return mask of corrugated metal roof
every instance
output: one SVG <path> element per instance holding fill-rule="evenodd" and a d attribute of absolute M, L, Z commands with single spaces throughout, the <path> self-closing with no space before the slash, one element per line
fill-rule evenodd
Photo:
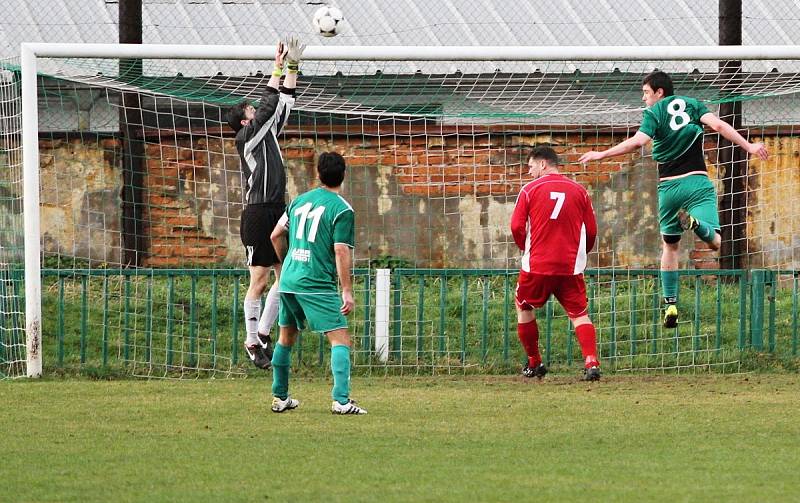
<path fill-rule="evenodd" d="M 344 26 L 337 38 L 318 37 L 311 24 L 312 15 L 322 2 L 293 0 L 143 0 L 143 38 L 145 43 L 208 44 L 270 44 L 281 35 L 296 34 L 311 44 L 330 45 L 712 45 L 717 43 L 718 17 L 718 0 L 600 0 L 593 2 L 578 0 L 535 0 L 511 2 L 499 0 L 334 0 L 345 14 Z M 117 41 L 118 2 L 114 0 L 4 0 L 0 5 L 0 57 L 15 57 L 21 42 L 61 42 L 112 43 Z M 748 44 L 800 44 L 800 0 L 749 0 L 743 3 L 743 43 Z M 244 70 L 241 63 L 232 68 L 216 68 L 224 72 Z M 246 71 L 253 72 L 264 63 L 251 63 Z M 767 70 L 776 65 L 765 61 L 758 70 Z M 503 70 L 519 70 L 512 65 Z"/>

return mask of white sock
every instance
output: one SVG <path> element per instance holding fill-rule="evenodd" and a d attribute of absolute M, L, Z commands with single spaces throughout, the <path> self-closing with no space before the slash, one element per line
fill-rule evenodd
<path fill-rule="evenodd" d="M 265 306 L 258 324 L 258 333 L 264 335 L 269 335 L 271 330 L 274 325 L 278 315 L 279 306 L 280 302 L 279 291 L 277 282 L 275 282 L 270 289 L 266 297 L 266 301 Z"/>
<path fill-rule="evenodd" d="M 244 309 L 245 325 L 247 336 L 245 344 L 249 346 L 255 345 L 259 342 L 257 337 L 258 331 L 258 323 L 261 304 L 260 299 L 252 300 L 245 299 L 244 304 Z"/>

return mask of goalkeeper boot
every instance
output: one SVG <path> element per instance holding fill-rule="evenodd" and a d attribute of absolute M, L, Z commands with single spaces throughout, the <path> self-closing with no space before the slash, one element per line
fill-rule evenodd
<path fill-rule="evenodd" d="M 674 328 L 677 326 L 678 312 L 677 308 L 675 304 L 668 304 L 665 311 L 663 324 L 664 328 Z"/>
<path fill-rule="evenodd" d="M 593 366 L 584 369 L 584 373 L 583 378 L 584 381 L 599 381 L 601 377 L 601 373 L 598 366 Z"/>
<path fill-rule="evenodd" d="M 544 364 L 540 363 L 532 368 L 528 363 L 522 370 L 522 375 L 526 377 L 531 378 L 536 377 L 540 379 L 546 375 L 548 371 Z"/>
<path fill-rule="evenodd" d="M 245 344 L 245 349 L 249 357 L 255 366 L 258 368 L 266 370 L 270 369 L 273 352 L 272 342 L 269 335 L 258 334 L 259 343 L 251 345 Z"/>
<path fill-rule="evenodd" d="M 677 215 L 681 228 L 686 231 L 691 230 L 695 230 L 699 226 L 699 222 L 686 211 L 682 209 L 677 212 Z"/>
<path fill-rule="evenodd" d="M 278 397 L 273 397 L 272 405 L 271 406 L 271 410 L 276 413 L 280 413 L 297 408 L 300 404 L 299 401 L 288 396 L 284 401 Z"/>
<path fill-rule="evenodd" d="M 367 410 L 364 409 L 358 406 L 354 400 L 350 399 L 346 404 L 341 404 L 337 401 L 333 401 L 331 411 L 333 414 L 344 415 L 362 415 L 367 414 Z"/>

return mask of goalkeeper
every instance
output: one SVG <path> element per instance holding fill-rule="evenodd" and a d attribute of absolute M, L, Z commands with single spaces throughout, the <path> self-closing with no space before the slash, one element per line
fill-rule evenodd
<path fill-rule="evenodd" d="M 228 123 L 236 133 L 235 143 L 240 156 L 245 204 L 240 220 L 240 235 L 245 251 L 250 280 L 243 307 L 246 332 L 245 348 L 252 362 L 259 368 L 269 369 L 272 355 L 272 343 L 269 333 L 277 318 L 279 302 L 277 285 L 280 272 L 280 262 L 270 240 L 270 233 L 285 210 L 286 173 L 279 147 L 277 137 L 287 122 L 289 114 L 295 102 L 295 92 L 300 58 L 305 47 L 296 37 L 284 42 L 280 41 L 277 45 L 272 75 L 263 92 L 258 108 L 243 100 L 228 110 Z M 268 282 L 271 267 L 275 272 L 276 278 L 267 295 L 265 307 L 261 312 L 261 299 Z M 280 86 L 284 66 L 286 60 L 286 77 Z"/>
<path fill-rule="evenodd" d="M 658 207 L 660 230 L 662 235 L 661 282 L 665 308 L 663 325 L 666 329 L 677 326 L 678 315 L 677 304 L 679 279 L 678 274 L 679 243 L 683 231 L 691 230 L 714 250 L 719 250 L 721 241 L 716 192 L 707 174 L 703 152 L 703 132 L 706 125 L 747 152 L 763 160 L 768 158 L 768 151 L 762 143 L 750 143 L 731 126 L 709 111 L 703 103 L 693 98 L 674 95 L 672 79 L 663 71 L 654 71 L 643 79 L 643 101 L 647 104 L 639 130 L 634 136 L 611 148 L 601 152 L 591 151 L 584 154 L 578 161 L 584 163 L 629 153 L 653 140 L 652 156 L 658 164 Z"/>

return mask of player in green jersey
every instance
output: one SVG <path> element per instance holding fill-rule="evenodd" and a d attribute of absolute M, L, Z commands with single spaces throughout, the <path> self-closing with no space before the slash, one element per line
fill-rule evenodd
<path fill-rule="evenodd" d="M 720 229 L 715 189 L 708 177 L 703 154 L 703 133 L 705 125 L 751 154 L 763 160 L 768 159 L 768 151 L 762 143 L 752 143 L 745 139 L 731 126 L 709 111 L 701 101 L 688 97 L 674 95 L 672 79 L 663 71 L 655 71 L 645 77 L 642 85 L 643 95 L 642 99 L 646 104 L 640 129 L 634 136 L 607 150 L 586 152 L 579 160 L 581 164 L 629 153 L 653 140 L 652 155 L 658 166 L 658 206 L 660 229 L 662 236 L 661 277 L 662 291 L 665 305 L 664 326 L 671 329 L 677 325 L 678 271 L 679 243 L 683 230 L 691 230 L 714 250 L 718 250 L 721 244 Z"/>
<path fill-rule="evenodd" d="M 354 246 L 354 213 L 352 207 L 339 193 L 345 175 L 346 165 L 342 156 L 334 151 L 319 155 L 317 170 L 322 186 L 302 194 L 291 202 L 272 233 L 271 240 L 278 256 L 283 262 L 279 285 L 280 299 L 279 319 L 280 333 L 272 358 L 273 376 L 272 391 L 273 395 L 272 410 L 278 412 L 296 408 L 300 402 L 289 396 L 288 391 L 291 352 L 298 333 L 308 325 L 311 330 L 325 334 L 331 344 L 331 367 L 333 375 L 332 405 L 331 410 L 334 414 L 367 414 L 366 410 L 358 406 L 350 397 L 350 353 L 351 341 L 345 316 L 352 312 L 354 305 L 351 277 L 352 253 Z M 341 297 L 338 289 L 341 285 Z"/>

